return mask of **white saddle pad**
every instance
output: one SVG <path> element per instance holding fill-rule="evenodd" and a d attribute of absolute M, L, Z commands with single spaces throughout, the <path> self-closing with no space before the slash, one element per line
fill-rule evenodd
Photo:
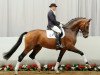
<path fill-rule="evenodd" d="M 47 36 L 47 38 L 56 38 L 55 35 L 54 31 L 50 30 L 46 30 Z M 65 35 L 64 29 L 62 27 L 62 32 L 63 34 L 61 38 L 63 38 Z"/>

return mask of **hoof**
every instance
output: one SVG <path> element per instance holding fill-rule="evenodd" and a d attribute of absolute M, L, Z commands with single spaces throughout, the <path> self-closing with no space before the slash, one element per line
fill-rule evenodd
<path fill-rule="evenodd" d="M 14 75 L 19 75 L 15 73 Z"/>
<path fill-rule="evenodd" d="M 56 70 L 56 74 L 59 74 L 61 72 L 57 71 Z"/>
<path fill-rule="evenodd" d="M 86 64 L 86 66 L 90 69 L 92 69 L 90 65 L 91 64 Z"/>
<path fill-rule="evenodd" d="M 41 68 L 38 68 L 38 71 L 41 72 Z"/>
<path fill-rule="evenodd" d="M 18 72 L 16 70 L 14 75 L 18 75 Z"/>
<path fill-rule="evenodd" d="M 58 69 L 56 68 L 54 68 L 54 69 L 57 75 L 58 74 L 60 73 Z"/>

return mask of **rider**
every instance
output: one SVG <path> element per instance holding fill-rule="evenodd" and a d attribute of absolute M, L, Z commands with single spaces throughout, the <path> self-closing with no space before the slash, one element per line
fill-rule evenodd
<path fill-rule="evenodd" d="M 56 16 L 55 13 L 57 5 L 54 3 L 53 3 L 48 7 L 50 7 L 50 11 L 48 13 L 48 24 L 47 28 L 54 31 L 56 34 L 56 47 L 58 48 L 62 48 L 61 41 L 61 36 L 60 38 L 61 31 L 60 26 L 60 22 L 56 20 Z"/>

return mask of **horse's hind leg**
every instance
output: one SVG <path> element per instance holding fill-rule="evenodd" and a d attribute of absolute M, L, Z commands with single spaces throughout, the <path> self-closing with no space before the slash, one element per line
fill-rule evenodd
<path fill-rule="evenodd" d="M 36 64 L 38 67 L 39 72 L 41 70 L 41 66 L 39 62 L 35 59 L 36 54 L 40 51 L 42 47 L 40 45 L 36 45 L 33 50 L 31 54 L 29 56 Z"/>
<path fill-rule="evenodd" d="M 17 65 L 16 63 L 15 70 L 15 75 L 19 74 L 18 73 L 19 66 L 24 57 L 31 51 L 31 49 L 27 47 L 27 48 L 24 49 L 24 50 L 18 58 Z"/>

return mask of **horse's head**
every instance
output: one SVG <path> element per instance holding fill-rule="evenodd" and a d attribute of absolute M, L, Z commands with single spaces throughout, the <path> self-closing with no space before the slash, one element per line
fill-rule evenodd
<path fill-rule="evenodd" d="M 84 38 L 87 38 L 89 35 L 89 28 L 91 19 L 85 19 L 81 21 L 80 22 L 80 29 L 82 33 Z"/>
<path fill-rule="evenodd" d="M 75 33 L 76 35 L 79 31 L 79 29 L 82 33 L 84 38 L 87 38 L 89 34 L 89 28 L 91 19 L 87 19 L 82 17 L 77 17 L 79 18 L 75 18 L 71 20 L 62 27 L 66 29 L 64 30 L 69 29 L 70 29 L 74 32 L 77 32 Z"/>

